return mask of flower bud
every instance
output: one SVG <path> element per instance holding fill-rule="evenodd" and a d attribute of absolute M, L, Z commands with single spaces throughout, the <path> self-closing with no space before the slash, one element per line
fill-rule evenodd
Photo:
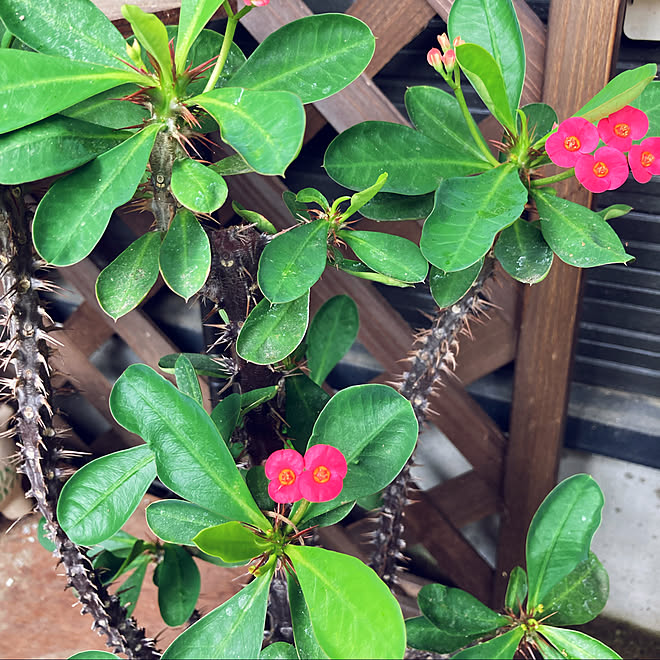
<path fill-rule="evenodd" d="M 454 70 L 456 61 L 456 55 L 454 50 L 450 48 L 443 57 L 443 62 L 447 73 L 451 73 Z"/>
<path fill-rule="evenodd" d="M 444 34 L 438 36 L 437 39 L 439 43 L 443 53 L 447 52 L 451 47 L 451 45 L 448 37 L 446 33 L 442 33 Z"/>
<path fill-rule="evenodd" d="M 443 57 L 439 49 L 433 48 L 428 51 L 427 56 L 427 61 L 436 71 L 441 72 L 443 65 Z"/>
<path fill-rule="evenodd" d="M 459 36 L 458 36 L 454 38 L 453 43 L 453 47 L 456 48 L 461 45 L 465 44 L 464 40 Z"/>

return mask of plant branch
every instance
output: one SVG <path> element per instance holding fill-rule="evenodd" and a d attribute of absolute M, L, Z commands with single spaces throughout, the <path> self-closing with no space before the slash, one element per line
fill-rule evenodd
<path fill-rule="evenodd" d="M 574 176 L 574 168 L 572 168 L 551 176 L 537 179 L 533 179 L 530 183 L 531 188 L 536 188 L 556 183 Z"/>

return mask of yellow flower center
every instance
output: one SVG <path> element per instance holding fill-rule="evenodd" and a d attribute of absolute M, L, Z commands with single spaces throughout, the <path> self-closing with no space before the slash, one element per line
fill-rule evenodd
<path fill-rule="evenodd" d="M 567 136 L 564 141 L 564 146 L 567 151 L 571 152 L 575 152 L 580 148 L 581 144 L 579 139 L 575 136 Z"/>
<path fill-rule="evenodd" d="M 283 486 L 289 486 L 296 482 L 296 476 L 294 471 L 289 468 L 285 468 L 279 473 L 278 478 L 279 483 Z"/>
<path fill-rule="evenodd" d="M 651 152 L 645 151 L 641 154 L 640 160 L 642 167 L 648 167 L 655 161 L 655 156 Z"/>
<path fill-rule="evenodd" d="M 617 137 L 624 138 L 629 137 L 631 130 L 630 125 L 626 123 L 619 123 L 614 126 L 613 131 Z"/>
<path fill-rule="evenodd" d="M 601 161 L 599 161 L 594 164 L 593 168 L 593 172 L 596 177 L 600 178 L 604 177 L 609 173 L 609 169 L 605 163 Z"/>
<path fill-rule="evenodd" d="M 321 484 L 329 481 L 331 476 L 331 471 L 325 466 L 321 465 L 316 467 L 313 471 L 313 477 L 314 481 Z"/>

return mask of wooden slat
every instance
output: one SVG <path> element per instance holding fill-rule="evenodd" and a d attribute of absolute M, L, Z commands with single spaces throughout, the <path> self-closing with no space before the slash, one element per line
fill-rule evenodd
<path fill-rule="evenodd" d="M 555 484 L 559 450 L 562 445 L 581 293 L 582 271 L 556 260 L 546 281 L 525 290 L 518 352 L 516 362 L 509 442 L 503 495 L 505 506 L 499 541 L 498 573 L 496 592 L 501 595 L 505 589 L 501 574 L 523 561 L 526 530 L 538 505 Z M 554 0 L 550 8 L 547 62 L 551 63 L 546 72 L 543 100 L 555 108 L 560 118 L 570 116 L 608 82 L 615 48 L 622 5 L 621 0 Z M 557 188 L 560 195 L 589 207 L 591 195 L 573 180 Z M 580 49 L 566 48 L 566 43 L 580 43 Z"/>
<path fill-rule="evenodd" d="M 84 300 L 73 313 L 67 319 L 64 324 L 67 336 L 70 340 L 87 358 L 114 334 L 114 330 L 106 324 L 98 322 L 98 306 Z"/>
<path fill-rule="evenodd" d="M 160 13 L 172 10 L 178 10 L 181 4 L 181 0 L 133 0 L 131 4 L 135 4 L 146 12 L 153 13 Z M 126 3 L 122 0 L 93 0 L 95 5 L 112 21 L 123 19 L 121 11 L 121 6 Z"/>

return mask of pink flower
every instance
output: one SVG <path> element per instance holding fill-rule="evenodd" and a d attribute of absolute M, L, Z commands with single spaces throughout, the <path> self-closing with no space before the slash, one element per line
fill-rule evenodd
<path fill-rule="evenodd" d="M 282 503 L 292 503 L 301 499 L 300 484 L 299 476 L 303 473 L 305 462 L 302 455 L 296 451 L 289 448 L 276 451 L 270 455 L 265 464 L 265 474 L 270 481 L 268 487 L 268 493 L 275 502 Z"/>
<path fill-rule="evenodd" d="M 444 34 L 437 36 L 437 39 L 441 47 L 443 53 L 447 51 L 451 47 L 449 39 L 446 33 L 442 33 Z"/>
<path fill-rule="evenodd" d="M 592 192 L 597 193 L 615 189 L 622 185 L 626 181 L 628 174 L 628 165 L 625 155 L 617 149 L 609 146 L 605 146 L 596 150 L 593 155 L 582 153 L 575 165 L 575 176 L 582 185 Z"/>
<path fill-rule="evenodd" d="M 621 109 L 602 119 L 598 123 L 598 132 L 601 138 L 608 146 L 613 147 L 623 152 L 629 151 L 632 145 L 632 141 L 643 138 L 648 130 L 649 126 L 649 121 L 647 115 L 641 110 L 630 106 L 626 106 Z"/>
<path fill-rule="evenodd" d="M 628 159 L 631 170 L 634 177 L 639 183 L 646 183 L 650 180 L 652 175 L 656 175 L 660 174 L 660 137 L 652 137 L 644 139 L 639 145 L 632 145 L 629 152 Z"/>
<path fill-rule="evenodd" d="M 245 4 L 249 6 L 256 6 L 260 7 L 265 6 L 269 4 L 270 0 L 244 0 Z"/>
<path fill-rule="evenodd" d="M 547 155 L 553 163 L 562 167 L 574 167 L 579 157 L 583 154 L 587 154 L 596 148 L 599 140 L 598 133 L 595 126 L 583 118 L 579 117 L 572 117 L 563 121 L 557 128 L 556 132 L 549 136 L 545 146 Z"/>
<path fill-rule="evenodd" d="M 443 57 L 439 49 L 433 48 L 428 51 L 427 56 L 427 60 L 429 64 L 434 68 L 439 71 L 442 67 L 442 63 Z"/>
<path fill-rule="evenodd" d="M 451 73 L 455 67 L 456 57 L 455 51 L 453 49 L 449 49 L 443 56 L 443 63 L 447 72 L 447 73 Z"/>
<path fill-rule="evenodd" d="M 331 445 L 319 444 L 309 448 L 304 456 L 305 470 L 299 480 L 300 492 L 305 499 L 312 502 L 324 502 L 334 499 L 340 494 L 343 487 L 343 480 L 347 472 L 347 465 L 346 460 L 341 451 Z"/>
<path fill-rule="evenodd" d="M 456 48 L 461 45 L 465 44 L 465 41 L 459 36 L 458 36 L 454 38 L 453 43 L 453 47 Z"/>

